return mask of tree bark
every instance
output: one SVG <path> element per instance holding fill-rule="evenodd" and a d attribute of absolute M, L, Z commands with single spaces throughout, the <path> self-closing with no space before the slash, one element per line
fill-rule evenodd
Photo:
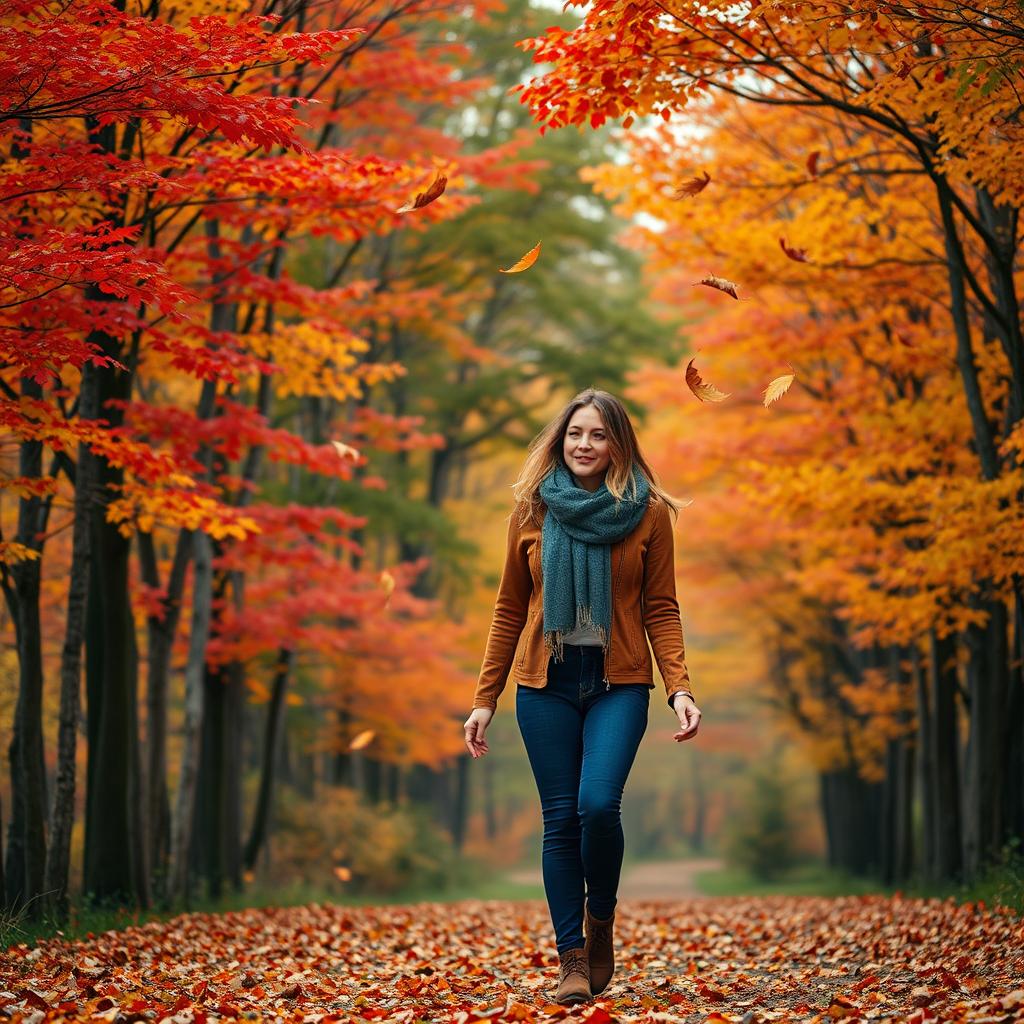
<path fill-rule="evenodd" d="M 131 901 L 133 871 L 130 838 L 130 775 L 133 769 L 131 731 L 133 723 L 130 702 L 134 689 L 132 685 L 131 635 L 134 625 L 131 618 L 128 595 L 130 542 L 105 520 L 105 509 L 111 495 L 109 487 L 118 475 L 105 467 L 100 474 L 103 499 L 91 516 L 91 544 L 94 556 L 91 561 L 86 616 L 86 676 L 88 751 L 84 878 L 83 889 L 99 903 L 125 904 Z"/>
<path fill-rule="evenodd" d="M 968 677 L 970 701 L 970 724 L 966 758 L 966 779 L 964 815 L 964 866 L 968 879 L 977 878 L 986 866 L 998 859 L 1004 838 L 1003 789 L 1005 763 L 1004 718 L 1007 710 L 1008 684 L 1007 613 L 1003 601 L 989 596 L 992 590 L 983 582 L 980 596 L 970 603 L 988 614 L 985 626 L 969 625 L 966 631 L 969 659 Z"/>
<path fill-rule="evenodd" d="M 90 516 L 95 487 L 94 457 L 86 445 L 80 443 L 74 482 L 75 489 L 72 549 L 64 640 L 61 659 L 61 681 L 55 785 L 51 807 L 44 883 L 48 912 L 59 922 L 67 922 L 70 910 L 68 899 L 71 837 L 75 810 L 77 737 L 81 718 L 82 653 L 85 637 L 86 607 L 91 559 L 90 544 Z M 83 368 L 79 400 L 80 419 L 95 419 L 98 413 L 96 405 L 96 371 L 90 363 Z"/>
<path fill-rule="evenodd" d="M 43 899 L 46 850 L 46 784 L 42 719 L 43 687 L 42 642 L 40 610 L 42 546 L 50 508 L 50 500 L 33 496 L 20 498 L 16 541 L 38 555 L 24 559 L 9 567 L 12 582 L 7 598 L 14 621 L 18 656 L 18 693 L 9 752 L 13 811 L 8 842 L 5 875 L 7 883 L 6 902 L 10 909 L 26 908 L 27 917 L 38 920 L 45 908 Z M 19 475 L 35 480 L 43 476 L 43 443 L 25 440 L 19 447 Z M 22 379 L 21 394 L 26 399 L 41 399 L 42 389 L 34 380 Z"/>
<path fill-rule="evenodd" d="M 162 614 L 147 616 L 147 678 L 146 701 L 145 798 L 147 823 L 147 858 L 151 877 L 158 892 L 162 892 L 166 884 L 170 836 L 170 805 L 167 786 L 167 707 L 172 647 L 180 622 L 185 582 L 194 544 L 192 531 L 182 529 L 178 535 L 165 593 L 160 603 Z M 152 534 L 140 533 L 138 537 L 140 570 L 143 581 L 150 587 L 159 589 L 160 583 L 156 554 Z"/>
<path fill-rule="evenodd" d="M 929 633 L 929 678 L 934 701 L 934 727 L 932 734 L 933 749 L 931 760 L 934 769 L 935 843 L 935 869 L 938 879 L 959 880 L 962 875 L 962 840 L 960 744 L 956 698 L 958 686 L 955 636 L 949 635 L 940 639 L 933 628 Z"/>
<path fill-rule="evenodd" d="M 1006 778 L 1003 813 L 1007 835 L 1024 837 L 1024 601 L 1019 584 L 1015 587 L 1014 604 L 1014 636 L 1006 714 L 1005 718 Z"/>
<path fill-rule="evenodd" d="M 232 662 L 225 668 L 224 692 L 225 726 L 223 731 L 221 752 L 224 783 L 224 799 L 222 815 L 222 843 L 225 878 L 236 891 L 243 889 L 242 843 L 243 829 L 243 729 L 246 706 L 244 683 L 244 666 L 239 662 Z"/>
<path fill-rule="evenodd" d="M 939 879 L 937 850 L 938 840 L 937 796 L 935 756 L 935 719 L 927 675 L 916 642 L 911 647 L 913 666 L 918 735 L 917 782 L 922 815 L 920 870 L 925 879 L 933 882 Z"/>
<path fill-rule="evenodd" d="M 193 609 L 185 685 L 185 716 L 182 760 L 172 822 L 167 891 L 164 902 L 187 898 L 189 860 L 204 707 L 204 672 L 211 617 L 212 581 L 212 546 L 207 533 L 198 530 L 193 537 Z"/>
<path fill-rule="evenodd" d="M 282 647 L 278 654 L 277 665 L 267 712 L 262 758 L 263 762 L 259 789 L 251 831 L 243 853 L 243 864 L 246 869 L 253 870 L 261 848 L 267 841 L 269 820 L 279 739 L 282 726 L 285 693 L 293 659 L 293 651 Z"/>
<path fill-rule="evenodd" d="M 988 418 L 980 386 L 973 349 L 964 275 L 964 256 L 958 233 L 948 184 L 943 179 L 936 179 L 936 189 L 944 231 L 944 239 L 947 256 L 947 272 L 950 288 L 951 311 L 956 340 L 956 359 L 964 389 L 965 399 L 973 427 L 975 447 L 984 478 L 988 480 L 996 479 L 999 474 L 999 462 L 994 442 L 992 426 Z"/>

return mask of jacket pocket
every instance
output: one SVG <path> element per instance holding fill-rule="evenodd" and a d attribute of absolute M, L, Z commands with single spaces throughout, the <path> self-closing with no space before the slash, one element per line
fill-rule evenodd
<path fill-rule="evenodd" d="M 520 642 L 520 650 L 517 662 L 518 667 L 522 669 L 531 650 L 531 645 L 536 644 L 535 635 L 537 622 L 543 618 L 537 612 L 535 608 L 531 608 L 528 614 L 527 621 Z"/>

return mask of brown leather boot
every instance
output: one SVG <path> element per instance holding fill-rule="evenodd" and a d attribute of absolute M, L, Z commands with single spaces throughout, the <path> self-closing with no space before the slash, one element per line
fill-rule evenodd
<path fill-rule="evenodd" d="M 585 951 L 588 961 L 591 988 L 592 994 L 597 995 L 607 987 L 614 973 L 613 927 L 614 914 L 604 921 L 591 916 L 588 908 L 585 913 Z"/>
<path fill-rule="evenodd" d="M 555 998 L 557 1003 L 565 1005 L 583 1002 L 592 998 L 587 957 L 583 948 L 567 950 L 560 955 L 560 979 Z"/>

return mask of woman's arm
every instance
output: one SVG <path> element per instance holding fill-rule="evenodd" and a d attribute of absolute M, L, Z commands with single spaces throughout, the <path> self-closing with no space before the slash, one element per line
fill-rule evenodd
<path fill-rule="evenodd" d="M 676 591 L 674 556 L 674 539 L 669 509 L 665 502 L 659 500 L 656 504 L 654 521 L 645 559 L 643 586 L 643 603 L 644 625 L 665 684 L 669 706 L 675 708 L 673 701 L 677 693 L 692 694 L 685 658 L 685 646 Z"/>
<path fill-rule="evenodd" d="M 520 502 L 511 515 L 507 532 L 505 560 L 487 640 L 484 657 L 473 700 L 473 708 L 495 709 L 498 697 L 505 687 L 517 644 L 527 617 L 529 600 L 532 592 L 532 579 L 525 540 L 522 536 L 519 521 L 524 508 Z"/>

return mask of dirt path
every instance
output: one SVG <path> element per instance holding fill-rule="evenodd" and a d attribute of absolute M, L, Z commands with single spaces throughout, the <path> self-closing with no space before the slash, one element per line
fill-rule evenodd
<path fill-rule="evenodd" d="M 619 889 L 619 898 L 626 900 L 670 900 L 699 897 L 701 893 L 695 882 L 695 876 L 701 872 L 722 867 L 718 859 L 704 858 L 702 859 L 672 860 L 638 863 L 624 868 Z M 542 885 L 542 875 L 539 867 L 515 871 L 509 874 L 509 879 L 517 884 Z"/>

